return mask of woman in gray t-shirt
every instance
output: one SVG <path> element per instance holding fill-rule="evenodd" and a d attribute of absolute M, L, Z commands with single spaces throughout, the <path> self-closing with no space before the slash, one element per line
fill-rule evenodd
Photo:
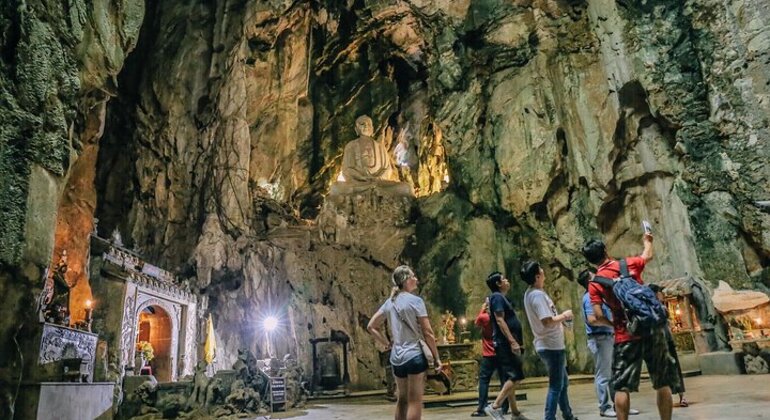
<path fill-rule="evenodd" d="M 434 368 L 439 369 L 441 365 L 436 346 L 434 333 L 431 327 L 424 302 L 421 298 L 411 293 L 417 289 L 418 280 L 411 268 L 405 265 L 395 268 L 392 277 L 393 289 L 391 295 L 373 316 L 368 325 L 367 329 L 381 345 L 390 350 L 390 360 L 397 385 L 397 410 L 395 418 L 421 419 L 424 384 L 428 363 L 420 343 L 421 338 L 427 343 L 434 361 Z M 381 329 L 386 318 L 390 326 L 392 344 Z"/>

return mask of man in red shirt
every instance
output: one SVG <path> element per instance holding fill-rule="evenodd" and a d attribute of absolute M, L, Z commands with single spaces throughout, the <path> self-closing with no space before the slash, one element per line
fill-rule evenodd
<path fill-rule="evenodd" d="M 677 382 L 676 367 L 667 347 L 663 328 L 657 328 L 644 338 L 633 335 L 627 329 L 627 319 L 620 302 L 615 296 L 612 290 L 594 282 L 590 282 L 587 290 L 598 322 L 608 325 L 610 321 L 604 317 L 601 306 L 604 302 L 611 310 L 613 318 L 612 323 L 615 333 L 615 340 L 612 370 L 612 382 L 615 393 L 615 407 L 618 419 L 628 420 L 630 405 L 630 392 L 637 392 L 641 373 L 641 361 L 645 361 L 654 388 L 657 392 L 657 402 L 660 419 L 670 420 L 672 413 L 671 385 Z M 607 256 L 605 244 L 601 240 L 591 239 L 584 245 L 582 251 L 587 260 L 597 268 L 596 276 L 612 279 L 617 279 L 620 275 L 620 262 Z M 653 257 L 653 236 L 647 232 L 643 238 L 644 250 L 640 256 L 626 258 L 629 273 L 638 283 L 643 284 L 641 274 L 647 264 Z"/>
<path fill-rule="evenodd" d="M 480 365 L 478 391 L 479 389 L 478 406 L 477 411 L 471 414 L 471 417 L 482 417 L 486 416 L 483 408 L 487 405 L 489 384 L 492 376 L 495 370 L 495 352 L 493 340 L 493 330 L 488 309 L 488 302 L 485 301 L 481 309 L 474 322 L 477 327 L 481 328 L 482 336 L 482 359 Z M 502 406 L 503 413 L 508 413 L 508 402 L 506 398 Z M 501 375 L 501 387 L 505 384 Z"/>

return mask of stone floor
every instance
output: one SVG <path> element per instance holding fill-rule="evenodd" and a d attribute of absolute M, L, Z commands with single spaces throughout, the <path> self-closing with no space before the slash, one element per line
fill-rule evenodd
<path fill-rule="evenodd" d="M 699 376 L 686 378 L 687 398 L 691 405 L 686 408 L 674 408 L 673 419 L 770 419 L 770 375 L 743 375 L 741 376 Z M 312 405 L 302 413 L 282 413 L 272 418 L 290 418 L 314 420 L 348 420 L 352 419 L 381 420 L 393 418 L 394 404 L 376 399 L 359 401 L 344 401 Z M 581 420 L 600 419 L 597 411 L 593 384 L 578 384 L 570 387 L 570 397 L 574 412 Z M 639 409 L 642 414 L 633 416 L 631 420 L 649 420 L 658 418 L 655 403 L 655 394 L 648 380 L 641 384 L 641 391 L 632 395 L 632 407 Z M 532 419 L 542 418 L 542 412 L 545 396 L 545 389 L 526 389 L 527 401 L 519 401 L 519 408 Z M 473 408 L 469 407 L 453 408 L 443 407 L 423 409 L 424 420 L 470 419 L 469 415 Z"/>

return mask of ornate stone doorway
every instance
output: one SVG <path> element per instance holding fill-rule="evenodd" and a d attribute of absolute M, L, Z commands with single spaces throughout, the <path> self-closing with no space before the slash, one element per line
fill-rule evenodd
<path fill-rule="evenodd" d="M 154 353 L 154 359 L 149 364 L 155 377 L 161 382 L 168 382 L 172 380 L 172 355 L 173 329 L 171 317 L 169 316 L 168 312 L 158 305 L 152 305 L 142 308 L 139 313 L 137 329 L 138 333 L 136 342 L 147 341 L 152 345 Z"/>
<path fill-rule="evenodd" d="M 153 374 L 159 382 L 173 382 L 184 376 L 193 374 L 197 359 L 196 337 L 197 333 L 197 299 L 185 285 L 179 283 L 172 273 L 147 263 L 137 255 L 113 243 L 97 237 L 92 237 L 92 287 L 96 301 L 109 302 L 121 301 L 123 305 L 106 305 L 98 314 L 105 326 L 104 332 L 115 338 L 109 344 L 119 350 L 120 362 L 115 371 L 120 376 L 138 374 L 136 359 L 137 342 L 148 341 L 152 346 L 155 359 L 150 362 Z"/>

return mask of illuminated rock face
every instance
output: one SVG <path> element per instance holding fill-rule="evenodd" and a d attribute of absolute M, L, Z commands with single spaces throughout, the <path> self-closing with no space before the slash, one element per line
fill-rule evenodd
<path fill-rule="evenodd" d="M 769 199 L 770 30 L 766 2 L 744 0 L 729 6 L 706 0 L 689 0 L 671 7 L 660 2 L 450 1 L 268 2 L 223 0 L 204 5 L 162 1 L 145 12 L 132 2 L 92 21 L 111 23 L 90 28 L 54 19 L 38 24 L 27 13 L 21 23 L 41 30 L 52 24 L 84 44 L 27 31 L 1 40 L 19 46 L 0 56 L 3 97 L 14 97 L 18 106 L 0 110 L 0 178 L 10 182 L 1 185 L 0 258 L 13 267 L 0 273 L 2 289 L 16 302 L 35 299 L 31 290 L 54 251 L 53 238 L 58 212 L 61 232 L 88 232 L 94 206 L 102 236 L 119 227 L 128 245 L 194 283 L 211 310 L 228 361 L 237 347 L 256 347 L 254 324 L 265 306 L 292 307 L 292 327 L 282 348 L 304 348 L 307 338 L 343 328 L 351 337 L 353 381 L 360 387 L 375 386 L 381 374 L 372 342 L 362 328 L 385 294 L 389 272 L 400 261 L 415 265 L 432 310 L 474 316 L 486 292 L 483 280 L 492 269 L 506 271 L 514 284 L 513 298 L 520 306 L 523 287 L 515 275 L 522 258 L 538 258 L 547 268 L 549 293 L 560 308 L 578 308 L 582 291 L 571 280 L 585 264 L 577 249 L 588 237 L 604 236 L 613 255 L 639 253 L 640 220 L 650 219 L 656 236 L 656 259 L 644 272 L 647 279 L 680 277 L 687 273 L 745 289 L 770 284 L 770 214 L 753 203 Z M 393 153 L 400 135 L 406 136 L 413 158 L 399 173 L 415 190 L 415 208 L 394 240 L 375 245 L 369 230 L 337 230 L 325 196 L 339 172 L 344 144 L 355 136 L 352 122 L 362 113 L 373 117 L 376 138 Z M 569 349 L 571 367 L 587 369 L 585 338 L 578 322 Z M 47 68 L 29 45 L 64 45 L 69 55 L 50 54 Z M 20 318 L 23 306 L 6 308 L 2 319 Z M 72 259 L 85 248 L 76 240 L 67 244 Z M 374 217 L 339 210 L 341 220 Z M 72 296 L 87 296 L 90 289 L 82 281 Z M 528 364 L 536 374 L 541 364 L 529 353 Z M 342 234 L 367 242 L 338 243 Z M 114 94 L 103 115 L 97 105 L 108 97 Z M 52 119 L 38 125 L 35 114 Z M 58 71 L 25 72 L 36 67 Z"/>

